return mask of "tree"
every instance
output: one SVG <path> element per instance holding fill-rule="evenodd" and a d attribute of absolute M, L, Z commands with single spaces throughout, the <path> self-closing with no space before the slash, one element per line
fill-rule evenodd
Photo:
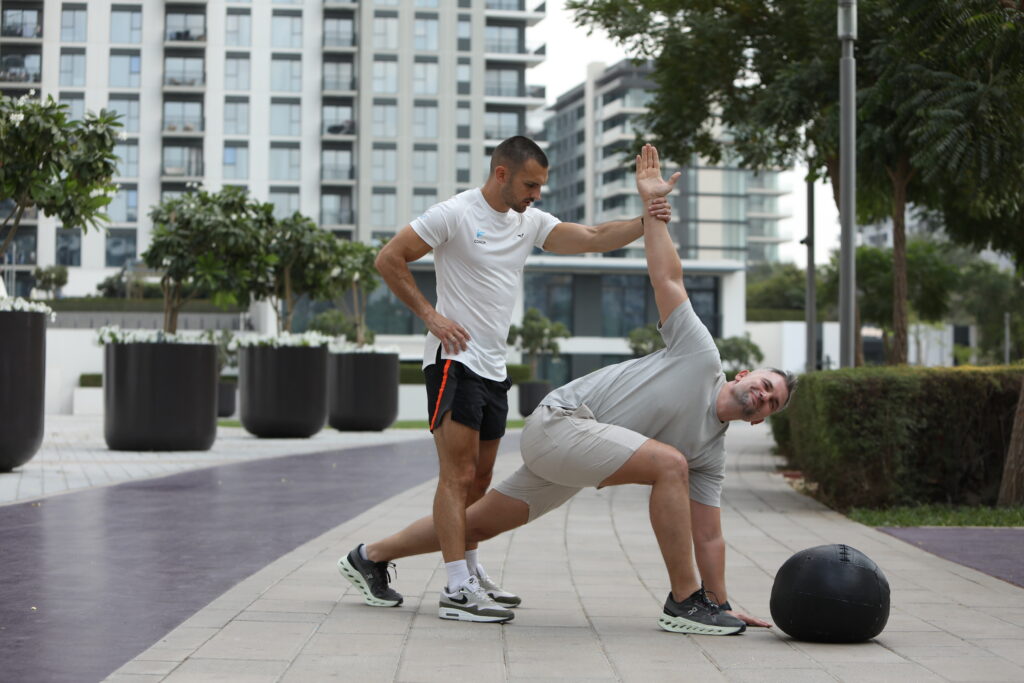
<path fill-rule="evenodd" d="M 636 357 L 642 357 L 667 346 L 655 324 L 649 324 L 632 330 L 628 334 L 627 341 L 632 353 Z"/>
<path fill-rule="evenodd" d="M 380 283 L 380 277 L 375 265 L 375 260 L 382 245 L 370 245 L 356 241 L 342 241 L 337 244 L 334 257 L 334 268 L 331 274 L 331 287 L 335 297 L 341 302 L 346 292 L 351 292 L 351 313 L 354 324 L 354 336 L 348 338 L 359 346 L 373 343 L 373 333 L 368 329 L 366 321 L 367 301 L 369 294 L 376 290 Z"/>
<path fill-rule="evenodd" d="M 248 305 L 251 289 L 268 280 L 275 259 L 266 248 L 267 235 L 273 226 L 272 206 L 250 199 L 244 188 L 227 187 L 213 194 L 200 188 L 163 201 L 152 208 L 150 215 L 154 225 L 149 248 L 141 255 L 147 267 L 162 273 L 160 283 L 164 298 L 164 332 L 176 333 L 178 316 L 183 306 L 201 291 L 209 291 L 217 305 Z"/>
<path fill-rule="evenodd" d="M 557 357 L 560 351 L 558 338 L 568 338 L 571 334 L 567 327 L 560 322 L 553 322 L 542 314 L 538 309 L 530 307 L 524 315 L 521 326 L 512 325 L 510 328 L 507 343 L 528 354 L 530 358 L 530 364 L 532 376 L 537 377 L 539 359 L 541 354 L 549 353 Z"/>
<path fill-rule="evenodd" d="M 274 220 L 266 236 L 265 249 L 270 267 L 265 277 L 258 277 L 250 289 L 257 300 L 269 300 L 277 317 L 277 331 L 290 331 L 297 298 L 305 294 L 316 301 L 330 298 L 332 270 L 335 266 L 336 238 L 329 232 L 322 230 L 310 219 L 296 211 L 292 216 Z"/>
<path fill-rule="evenodd" d="M 35 288 L 46 292 L 51 296 L 57 295 L 60 291 L 68 282 L 68 272 L 66 267 L 62 265 L 52 265 L 44 268 L 40 267 L 36 268 L 33 274 L 35 281 Z"/>
<path fill-rule="evenodd" d="M 116 192 L 117 186 L 111 181 L 116 172 L 117 159 L 113 151 L 120 127 L 116 113 L 103 110 L 98 114 L 88 112 L 82 120 L 69 120 L 66 106 L 58 103 L 49 95 L 45 101 L 32 99 L 33 91 L 17 99 L 0 96 L 0 201 L 12 208 L 0 225 L 0 256 L 6 253 L 27 210 L 35 208 L 55 217 L 66 226 L 80 226 L 84 231 L 101 226 L 108 220 L 104 210 Z"/>
<path fill-rule="evenodd" d="M 975 259 L 964 268 L 961 288 L 954 305 L 960 317 L 974 323 L 978 327 L 979 337 L 977 347 L 977 356 L 982 363 L 995 364 L 1003 362 L 1004 328 L 1004 314 L 1009 312 L 1011 316 L 1011 360 L 1024 358 L 1024 283 L 1019 277 L 1001 270 L 993 264 Z"/>
<path fill-rule="evenodd" d="M 749 333 L 741 337 L 737 336 L 715 340 L 724 368 L 728 372 L 736 372 L 743 369 L 750 369 L 755 365 L 763 361 L 764 357 L 760 347 L 751 340 Z"/>
<path fill-rule="evenodd" d="M 804 310 L 806 301 L 806 272 L 792 263 L 772 263 L 758 266 L 748 270 L 746 294 L 747 308 L 798 310 Z"/>

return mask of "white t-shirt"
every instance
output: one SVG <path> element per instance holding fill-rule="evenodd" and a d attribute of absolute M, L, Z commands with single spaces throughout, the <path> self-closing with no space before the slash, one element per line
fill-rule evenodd
<path fill-rule="evenodd" d="M 710 506 L 719 507 L 725 467 L 724 436 L 728 425 L 717 418 L 716 399 L 725 381 L 719 353 L 712 336 L 694 311 L 688 299 L 671 312 L 660 329 L 666 348 L 640 358 L 602 368 L 552 391 L 542 400 L 541 405 L 575 408 L 585 403 L 598 421 L 624 427 L 677 448 L 686 458 L 690 475 L 690 495 L 692 499 Z"/>
<path fill-rule="evenodd" d="M 501 381 L 506 378 L 507 337 L 513 309 L 519 290 L 525 261 L 535 246 L 541 248 L 552 230 L 560 221 L 549 213 L 530 207 L 523 213 L 494 211 L 478 188 L 463 192 L 428 209 L 426 213 L 412 221 L 411 228 L 433 249 L 437 284 L 437 311 L 466 329 L 470 336 L 467 350 L 453 354 L 442 353 L 442 357 L 455 359 L 486 379 Z M 425 340 L 423 368 L 434 363 L 441 341 L 429 331 Z"/>

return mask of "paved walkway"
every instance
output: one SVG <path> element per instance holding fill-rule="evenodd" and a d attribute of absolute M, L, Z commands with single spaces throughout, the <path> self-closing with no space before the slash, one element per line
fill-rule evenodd
<path fill-rule="evenodd" d="M 767 429 L 736 424 L 729 432 L 730 462 L 723 519 L 729 547 L 729 585 L 734 605 L 766 617 L 773 574 L 796 549 L 841 541 L 864 551 L 884 569 L 892 587 L 892 611 L 887 628 L 875 641 L 857 645 L 829 645 L 794 642 L 776 629 L 751 631 L 734 638 L 680 636 L 659 631 L 655 622 L 667 590 L 665 573 L 646 515 L 647 488 L 637 486 L 585 491 L 562 508 L 536 522 L 485 544 L 481 555 L 492 573 L 525 598 L 514 623 L 504 626 L 446 623 L 436 617 L 436 597 L 444 575 L 437 554 L 399 561 L 396 587 L 406 595 L 406 604 L 396 609 L 369 608 L 337 574 L 334 561 L 358 542 L 386 534 L 429 510 L 434 483 L 428 480 L 307 543 L 239 583 L 112 676 L 111 681 L 315 681 L 332 679 L 384 681 L 649 681 L 653 680 L 808 681 L 1024 681 L 1024 589 L 934 556 L 886 534 L 852 522 L 792 490 L 776 472 Z M 517 466 L 518 458 L 513 453 L 499 458 L 498 477 Z"/>

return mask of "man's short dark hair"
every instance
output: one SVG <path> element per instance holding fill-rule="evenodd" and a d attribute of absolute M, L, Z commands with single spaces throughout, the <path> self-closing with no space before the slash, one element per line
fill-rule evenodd
<path fill-rule="evenodd" d="M 787 390 L 787 400 L 779 409 L 780 411 L 784 409 L 788 406 L 797 387 L 798 383 L 798 377 L 791 372 L 772 367 L 768 367 L 764 370 L 780 375 L 783 379 Z"/>
<path fill-rule="evenodd" d="M 501 142 L 494 150 L 491 156 L 490 169 L 492 174 L 498 165 L 504 166 L 514 173 L 524 164 L 531 159 L 535 161 L 543 168 L 548 168 L 549 162 L 545 153 L 535 142 L 525 136 L 513 136 Z"/>

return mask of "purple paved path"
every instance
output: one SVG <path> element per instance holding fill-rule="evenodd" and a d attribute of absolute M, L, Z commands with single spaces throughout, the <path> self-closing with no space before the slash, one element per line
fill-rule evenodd
<path fill-rule="evenodd" d="M 1024 588 L 1024 528 L 956 527 L 878 527 L 882 531 L 943 558 L 969 567 Z"/>
<path fill-rule="evenodd" d="M 220 594 L 276 559 L 386 499 L 437 475 L 436 455 L 432 441 L 425 439 L 396 444 L 245 462 L 62 495 L 38 501 L 0 507 L 0 681 L 88 682 L 102 679 L 154 643 Z M 518 450 L 518 435 L 508 434 L 501 451 Z"/>

